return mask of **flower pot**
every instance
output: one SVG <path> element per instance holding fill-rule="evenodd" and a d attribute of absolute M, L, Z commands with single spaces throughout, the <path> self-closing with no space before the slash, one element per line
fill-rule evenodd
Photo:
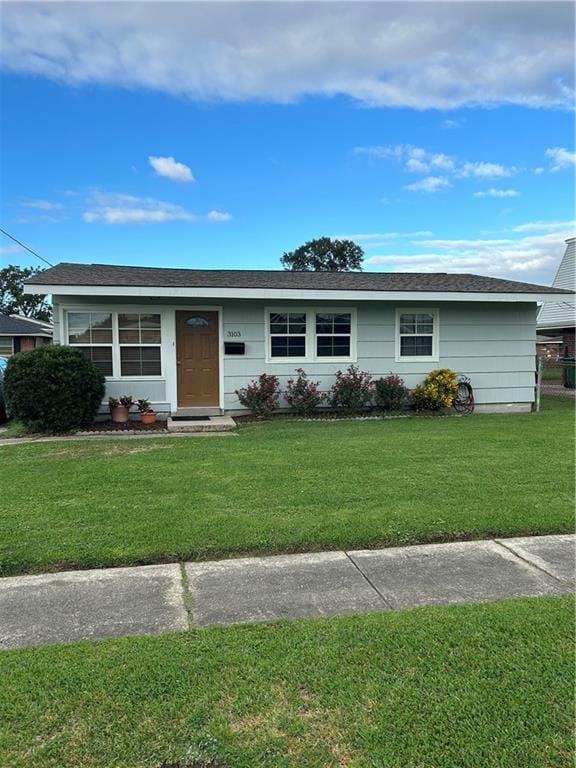
<path fill-rule="evenodd" d="M 111 408 L 111 418 L 114 423 L 124 423 L 128 422 L 129 416 L 129 408 L 124 406 L 119 406 Z"/>
<path fill-rule="evenodd" d="M 146 425 L 155 424 L 157 415 L 155 411 L 149 411 L 141 413 L 141 422 Z"/>

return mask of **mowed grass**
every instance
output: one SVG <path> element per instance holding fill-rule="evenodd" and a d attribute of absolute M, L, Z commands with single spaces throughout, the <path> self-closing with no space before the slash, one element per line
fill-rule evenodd
<path fill-rule="evenodd" d="M 218 558 L 240 553 L 265 553 L 381 546 L 456 539 L 570 532 L 573 528 L 573 403 L 548 397 L 540 414 L 475 415 L 471 417 L 405 418 L 375 421 L 305 422 L 283 420 L 243 425 L 237 437 L 54 442 L 0 447 L 0 573 L 4 575 L 62 568 L 111 566 L 176 560 Z"/>
<path fill-rule="evenodd" d="M 18 768 L 159 768 L 163 765 L 229 768 L 520 768 L 571 768 L 573 764 L 572 716 L 574 703 L 573 656 L 573 605 L 570 598 L 531 598 L 496 603 L 422 609 L 396 613 L 198 630 L 184 633 L 11 651 L 0 653 L 1 707 L 0 765 Z"/>

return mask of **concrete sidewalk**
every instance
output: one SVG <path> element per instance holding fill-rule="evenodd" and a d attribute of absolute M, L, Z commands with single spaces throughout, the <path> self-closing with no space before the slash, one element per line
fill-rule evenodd
<path fill-rule="evenodd" d="M 558 595 L 573 592 L 575 573 L 575 536 L 564 535 L 416 546 L 390 549 L 242 558 L 212 562 L 119 568 L 0 578 L 0 649 L 135 634 L 148 634 L 251 621 L 385 611 L 425 605 L 486 601 L 521 596 Z"/>

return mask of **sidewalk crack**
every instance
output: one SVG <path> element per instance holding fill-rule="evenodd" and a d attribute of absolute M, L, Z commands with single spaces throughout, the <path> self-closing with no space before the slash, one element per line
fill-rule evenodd
<path fill-rule="evenodd" d="M 493 539 L 492 541 L 510 553 L 523 562 L 535 569 L 543 573 L 563 585 L 570 584 L 570 581 L 556 575 L 542 566 L 525 556 L 511 546 L 505 544 L 503 540 Z"/>
<path fill-rule="evenodd" d="M 345 556 L 347 557 L 350 562 L 368 584 L 371 588 L 379 597 L 387 608 L 394 610 L 393 606 L 370 579 L 367 575 L 359 566 L 351 556 L 348 551 L 344 551 Z"/>
<path fill-rule="evenodd" d="M 194 628 L 193 609 L 193 599 L 191 594 L 188 576 L 186 571 L 185 564 L 182 562 L 179 563 L 181 578 L 182 597 L 185 611 L 187 616 L 188 629 Z"/>

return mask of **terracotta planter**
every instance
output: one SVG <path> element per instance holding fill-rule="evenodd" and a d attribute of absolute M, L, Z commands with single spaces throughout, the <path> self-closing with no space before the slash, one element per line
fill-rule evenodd
<path fill-rule="evenodd" d="M 146 425 L 155 424 L 157 415 L 155 411 L 149 411 L 141 413 L 141 422 Z"/>
<path fill-rule="evenodd" d="M 114 423 L 124 423 L 128 422 L 129 416 L 129 408 L 124 406 L 119 406 L 117 407 L 111 408 L 111 418 Z"/>

